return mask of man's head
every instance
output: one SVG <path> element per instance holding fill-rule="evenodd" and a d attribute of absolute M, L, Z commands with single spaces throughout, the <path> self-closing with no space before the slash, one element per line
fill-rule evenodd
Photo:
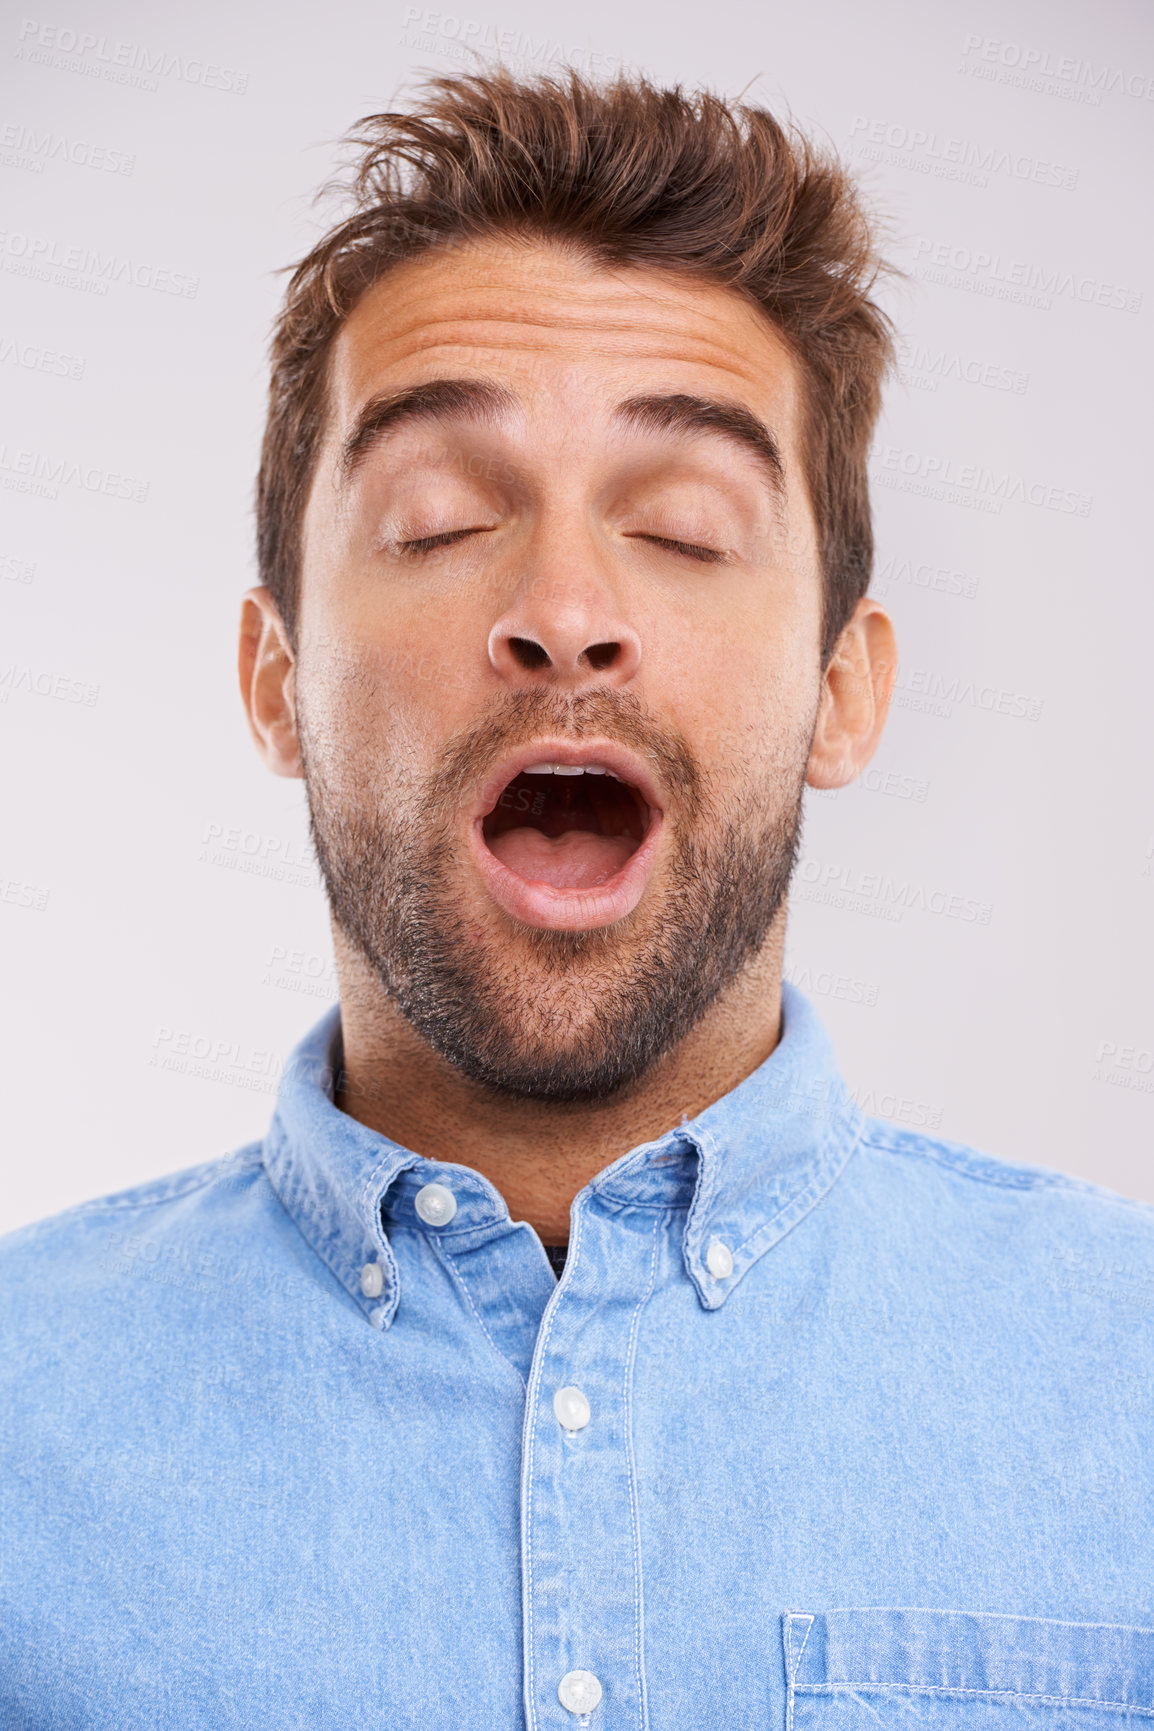
<path fill-rule="evenodd" d="M 868 298 L 876 266 L 863 216 L 842 173 L 764 114 L 627 81 L 600 91 L 576 78 L 520 85 L 504 75 L 437 81 L 419 112 L 364 121 L 356 211 L 297 268 L 275 339 L 272 399 L 258 498 L 263 587 L 246 602 L 241 675 L 255 734 L 271 768 L 306 777 L 314 834 L 346 966 L 374 983 L 445 1058 L 476 1079 L 509 1092 L 562 1101 L 602 1096 L 646 1073 L 780 940 L 804 787 L 849 781 L 874 750 L 894 662 L 888 621 L 864 595 L 872 554 L 865 461 L 889 347 L 888 324 Z"/>

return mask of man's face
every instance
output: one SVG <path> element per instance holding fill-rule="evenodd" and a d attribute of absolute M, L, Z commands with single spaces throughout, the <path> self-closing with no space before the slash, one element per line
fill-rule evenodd
<path fill-rule="evenodd" d="M 353 311 L 335 345 L 328 426 L 305 515 L 295 694 L 315 840 L 338 928 L 410 1021 L 438 1051 L 476 1080 L 518 1094 L 559 1101 L 603 1097 L 643 1074 L 708 1012 L 780 928 L 820 687 L 821 578 L 800 456 L 800 380 L 795 361 L 764 319 L 732 292 L 660 271 L 605 270 L 550 246 L 489 242 L 429 256 L 388 275 Z"/>

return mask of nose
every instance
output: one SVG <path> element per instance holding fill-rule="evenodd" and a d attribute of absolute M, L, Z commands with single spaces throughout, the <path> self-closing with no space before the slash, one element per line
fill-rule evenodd
<path fill-rule="evenodd" d="M 515 685 L 540 684 L 578 688 L 589 683 L 624 685 L 636 675 L 641 661 L 641 640 L 610 592 L 594 579 L 536 575 L 523 584 L 511 605 L 491 629 L 488 648 L 491 665 L 503 679 Z"/>

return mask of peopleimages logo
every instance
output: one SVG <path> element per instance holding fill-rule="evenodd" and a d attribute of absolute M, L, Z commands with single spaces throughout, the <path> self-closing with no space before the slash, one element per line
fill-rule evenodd
<path fill-rule="evenodd" d="M 1044 699 L 953 674 L 947 674 L 931 669 L 902 667 L 895 684 L 892 701 L 897 706 L 950 719 L 955 704 L 1010 718 L 1038 721 L 1041 717 Z"/>
<path fill-rule="evenodd" d="M 1139 290 L 1065 268 L 1005 258 L 999 253 L 924 237 L 917 237 L 912 251 L 915 273 L 919 279 L 1049 311 L 1054 299 L 1063 297 L 1087 305 L 1138 314 L 1144 298 Z"/>
<path fill-rule="evenodd" d="M 149 481 L 98 466 L 29 450 L 10 450 L 8 446 L 0 444 L 0 484 L 7 489 L 51 499 L 57 498 L 60 486 L 72 486 L 86 492 L 141 503 L 147 502 Z"/>
<path fill-rule="evenodd" d="M 1134 1043 L 1121 1043 L 1105 1038 L 1099 1044 L 1096 1054 L 1096 1065 L 1090 1079 L 1115 1087 L 1154 1094 L 1154 1051 Z"/>
<path fill-rule="evenodd" d="M 283 1058 L 269 1050 L 251 1048 L 242 1042 L 161 1026 L 154 1038 L 148 1064 L 160 1069 L 262 1093 L 275 1093 L 284 1064 Z"/>
<path fill-rule="evenodd" d="M 879 466 L 870 471 L 870 483 L 1000 515 L 1005 503 L 1018 503 L 1088 518 L 1093 506 L 1093 496 L 1041 481 L 1030 481 L 1020 475 L 971 463 L 956 463 L 953 458 L 886 445 L 877 453 Z"/>
<path fill-rule="evenodd" d="M 0 876 L 0 903 L 22 907 L 35 911 L 46 911 L 50 892 L 47 888 L 16 879 Z"/>
<path fill-rule="evenodd" d="M 536 38 L 516 29 L 497 29 L 490 23 L 414 3 L 406 6 L 402 20 L 401 45 L 417 51 L 434 53 L 468 62 L 481 53 L 497 56 L 505 66 L 541 67 L 560 62 L 594 75 L 606 76 L 622 71 L 621 59 L 546 35 Z"/>
<path fill-rule="evenodd" d="M 227 828 L 219 823 L 212 822 L 206 825 L 198 858 L 200 862 L 227 868 L 299 887 L 320 888 L 320 875 L 309 848 L 285 839 L 238 827 Z"/>
<path fill-rule="evenodd" d="M 94 707 L 99 697 L 100 687 L 57 672 L 13 664 L 0 668 L 0 702 L 7 702 L 10 692 L 22 692 L 64 702 Z"/>
<path fill-rule="evenodd" d="M 1076 56 L 1057 56 L 1042 48 L 971 33 L 964 38 L 962 70 L 970 74 L 1051 93 L 1060 94 L 1098 106 L 1102 93 L 1112 93 L 1140 100 L 1154 100 L 1154 73 L 1136 73 L 1106 62 L 1095 64 Z"/>
<path fill-rule="evenodd" d="M 171 271 L 144 260 L 110 253 L 104 254 L 83 245 L 67 245 L 49 237 L 30 235 L 21 231 L 0 230 L 0 268 L 8 273 L 50 282 L 103 296 L 112 284 L 123 284 L 142 289 L 192 299 L 197 297 L 200 278 Z"/>
<path fill-rule="evenodd" d="M 999 175 L 1044 186 L 1074 191 L 1080 171 L 1067 165 L 1022 152 L 942 134 L 926 128 L 856 116 L 851 127 L 851 140 L 862 158 L 942 178 L 962 180 L 980 187 L 989 186 L 989 175 Z"/>
<path fill-rule="evenodd" d="M 933 565 L 926 561 L 917 561 L 891 554 L 879 564 L 871 590 L 879 599 L 884 598 L 895 584 L 903 582 L 922 590 L 973 599 L 978 592 L 979 580 L 978 575 L 961 572 L 948 567 Z"/>
<path fill-rule="evenodd" d="M 24 18 L 20 26 L 16 59 L 152 91 L 157 90 L 159 78 L 172 78 L 185 83 L 241 95 L 247 90 L 248 74 L 220 64 L 127 41 L 116 41 L 105 35 Z"/>
<path fill-rule="evenodd" d="M 83 378 L 87 361 L 82 358 L 0 334 L 0 362 L 28 370 L 77 381 Z"/>
<path fill-rule="evenodd" d="M 262 984 L 329 1001 L 339 997 L 339 985 L 332 957 L 275 944 L 271 949 Z"/>
<path fill-rule="evenodd" d="M 34 580 L 37 567 L 35 562 L 0 552 L 0 580 L 11 581 L 30 585 Z"/>
<path fill-rule="evenodd" d="M 881 1118 L 916 1129 L 933 1131 L 940 1128 L 943 1112 L 941 1107 L 928 1104 L 915 1097 L 906 1096 L 890 1091 L 859 1087 L 850 1089 L 851 1097 L 866 1118 Z"/>
<path fill-rule="evenodd" d="M 40 131 L 30 126 L 13 123 L 0 127 L 0 164 L 42 172 L 46 163 L 53 161 L 64 162 L 101 171 L 129 176 L 133 174 L 136 160 L 134 154 L 50 131 Z"/>
<path fill-rule="evenodd" d="M 892 877 L 884 872 L 866 872 L 850 865 L 804 857 L 799 863 L 790 892 L 795 900 L 819 903 L 897 923 L 906 911 L 916 911 L 988 926 L 994 909 L 991 904 L 940 885 L 922 885 L 908 878 Z"/>
<path fill-rule="evenodd" d="M 783 978 L 805 994 L 825 996 L 839 1001 L 853 1003 L 868 1007 L 875 1007 L 878 1001 L 878 986 L 848 974 L 838 974 L 831 970 L 816 969 L 789 962 L 783 970 Z"/>
<path fill-rule="evenodd" d="M 898 343 L 898 374 L 901 384 L 935 392 L 942 380 L 951 380 L 994 390 L 1025 394 L 1029 381 L 1029 374 L 995 362 L 961 355 L 920 342 L 903 340 Z"/>

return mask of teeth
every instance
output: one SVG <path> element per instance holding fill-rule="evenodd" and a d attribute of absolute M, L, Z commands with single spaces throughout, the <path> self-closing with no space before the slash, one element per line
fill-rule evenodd
<path fill-rule="evenodd" d="M 542 763 L 528 766 L 522 773 L 533 775 L 545 775 L 578 776 L 583 774 L 608 775 L 614 779 L 620 779 L 603 765 L 597 764 L 575 765 L 556 763 Z"/>

